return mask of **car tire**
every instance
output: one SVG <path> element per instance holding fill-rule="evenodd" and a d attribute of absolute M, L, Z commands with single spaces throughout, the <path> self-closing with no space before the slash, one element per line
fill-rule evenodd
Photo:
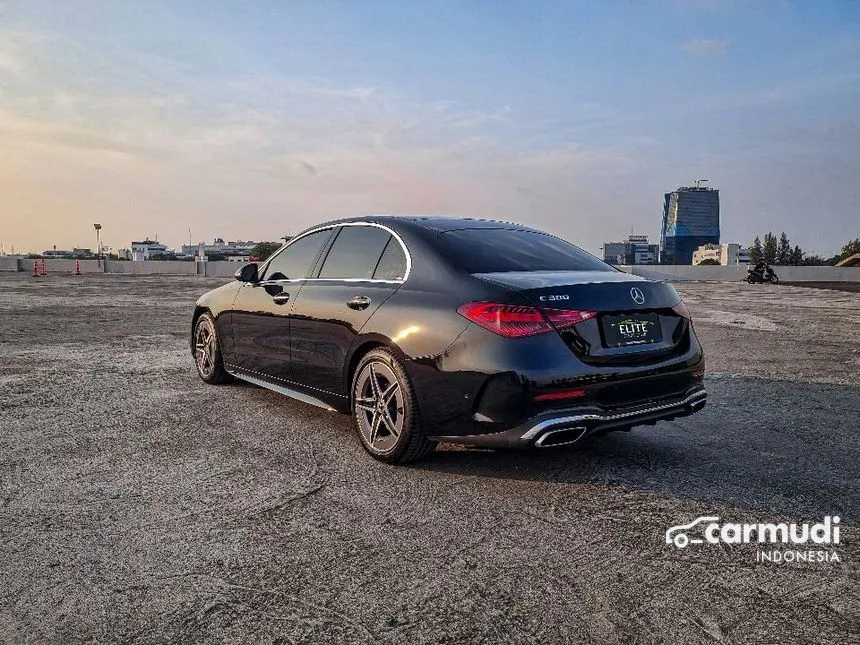
<path fill-rule="evenodd" d="M 376 459 L 388 463 L 408 463 L 422 458 L 434 449 L 435 443 L 427 439 L 422 426 L 413 386 L 401 362 L 386 348 L 377 348 L 367 353 L 359 362 L 355 371 L 352 386 L 352 407 L 358 435 L 365 450 Z"/>
<path fill-rule="evenodd" d="M 196 321 L 194 329 L 195 364 L 198 374 L 203 381 L 210 384 L 221 384 L 231 381 L 231 375 L 225 371 L 216 328 L 213 317 L 208 313 L 203 313 Z"/>

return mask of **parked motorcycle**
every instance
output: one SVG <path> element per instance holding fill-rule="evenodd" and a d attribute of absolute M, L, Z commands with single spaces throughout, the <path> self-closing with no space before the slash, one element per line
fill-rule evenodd
<path fill-rule="evenodd" d="M 762 284 L 764 283 L 779 284 L 779 278 L 773 269 L 769 266 L 767 266 L 762 273 L 749 268 L 746 280 L 749 284 Z"/>

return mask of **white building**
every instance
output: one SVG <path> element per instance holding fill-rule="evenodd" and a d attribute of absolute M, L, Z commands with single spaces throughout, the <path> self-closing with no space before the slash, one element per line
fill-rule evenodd
<path fill-rule="evenodd" d="M 659 245 L 649 244 L 647 235 L 637 235 L 631 234 L 626 241 L 616 242 L 605 242 L 601 247 L 600 253 L 606 263 L 624 265 L 652 265 L 658 263 Z"/>
<path fill-rule="evenodd" d="M 130 259 L 134 261 L 147 261 L 154 255 L 160 255 L 168 252 L 170 250 L 165 245 L 147 238 L 142 241 L 135 241 L 131 243 L 130 255 Z"/>
<path fill-rule="evenodd" d="M 749 264 L 750 255 L 749 249 L 734 243 L 724 243 L 722 244 L 706 244 L 701 246 L 693 252 L 692 264 L 697 265 L 708 259 L 714 260 L 724 266 Z"/>
<path fill-rule="evenodd" d="M 215 238 L 213 244 L 207 244 L 203 243 L 183 245 L 181 251 L 183 255 L 199 255 L 201 248 L 204 254 L 215 254 L 222 255 L 226 257 L 234 256 L 245 257 L 250 256 L 252 250 L 256 244 L 254 241 L 233 241 L 227 242 L 222 238 Z"/>

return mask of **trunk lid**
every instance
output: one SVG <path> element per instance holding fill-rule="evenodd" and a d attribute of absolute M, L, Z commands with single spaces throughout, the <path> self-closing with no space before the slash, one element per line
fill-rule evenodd
<path fill-rule="evenodd" d="M 557 331 L 568 346 L 580 359 L 592 363 L 640 363 L 659 359 L 674 352 L 684 351 L 684 342 L 689 342 L 688 333 L 689 322 L 672 310 L 681 300 L 673 286 L 664 282 L 656 282 L 622 272 L 606 271 L 535 271 L 472 274 L 477 278 L 522 294 L 536 307 L 597 312 L 597 316 L 568 328 Z"/>

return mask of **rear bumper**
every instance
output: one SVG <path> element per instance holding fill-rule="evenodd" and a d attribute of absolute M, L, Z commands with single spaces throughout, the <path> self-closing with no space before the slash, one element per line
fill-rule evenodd
<path fill-rule="evenodd" d="M 701 410 L 706 404 L 707 395 L 703 387 L 699 386 L 672 400 L 664 400 L 610 411 L 594 406 L 560 409 L 542 413 L 513 428 L 499 432 L 475 435 L 433 437 L 433 440 L 484 447 L 505 447 L 514 448 L 558 446 L 573 443 L 587 436 L 644 424 L 651 425 L 660 420 L 667 420 L 690 415 Z"/>

